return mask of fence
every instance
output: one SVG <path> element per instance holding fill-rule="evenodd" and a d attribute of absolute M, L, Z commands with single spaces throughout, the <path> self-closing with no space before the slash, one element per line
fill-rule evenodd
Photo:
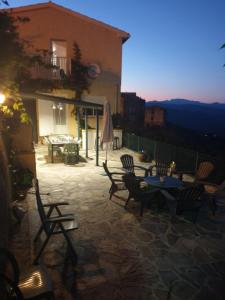
<path fill-rule="evenodd" d="M 151 159 L 163 159 L 163 161 L 169 161 L 167 162 L 175 161 L 176 163 L 177 170 L 182 170 L 194 172 L 196 171 L 198 164 L 202 161 L 208 160 L 210 161 L 214 159 L 209 155 L 204 153 L 200 153 L 183 147 L 173 145 L 143 137 L 132 134 L 124 133 L 123 136 L 123 146 L 134 151 L 138 152 L 145 151 Z"/>

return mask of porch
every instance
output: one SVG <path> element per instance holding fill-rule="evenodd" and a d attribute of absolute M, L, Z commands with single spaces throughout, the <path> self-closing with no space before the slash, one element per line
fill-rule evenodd
<path fill-rule="evenodd" d="M 166 210 L 158 213 L 153 210 L 146 211 L 143 217 L 139 217 L 139 203 L 130 200 L 128 208 L 124 210 L 124 205 L 127 195 L 126 191 L 119 192 L 117 197 L 113 197 L 110 202 L 108 191 L 110 184 L 101 167 L 95 165 L 95 153 L 90 151 L 88 163 L 84 162 L 71 166 L 62 163 L 48 164 L 43 158 L 44 146 L 40 146 L 36 151 L 37 169 L 41 192 L 51 192 L 50 200 L 57 201 L 64 200 L 70 203 L 66 210 L 78 216 L 80 225 L 79 229 L 72 234 L 74 246 L 78 254 L 78 264 L 75 269 L 65 257 L 65 240 L 52 237 L 41 262 L 47 266 L 53 282 L 56 299 L 116 299 L 160 299 L 174 299 L 223 299 L 225 292 L 224 286 L 225 268 L 225 220 L 213 218 L 207 210 L 203 211 L 196 225 L 186 220 L 181 218 L 179 223 L 171 224 L 169 215 Z M 39 223 L 34 195 L 30 194 L 27 198 L 25 204 L 29 210 L 12 242 L 12 248 L 22 267 L 26 268 L 31 264 L 34 251 L 31 241 L 38 227 Z M 136 153 L 124 148 L 119 150 L 108 152 L 108 168 L 121 168 L 120 156 L 125 153 L 130 153 L 139 164 Z M 99 166 L 105 159 L 105 151 L 99 151 Z"/>

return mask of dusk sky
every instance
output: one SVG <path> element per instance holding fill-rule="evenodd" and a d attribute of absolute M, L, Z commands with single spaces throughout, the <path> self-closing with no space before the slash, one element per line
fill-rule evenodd
<path fill-rule="evenodd" d="M 220 51 L 220 47 L 225 41 L 225 0 L 116 0 L 112 1 L 100 0 L 55 0 L 54 2 L 96 19 L 112 25 L 130 33 L 131 38 L 123 45 L 122 91 L 136 92 L 140 96 L 148 100 L 160 100 L 174 98 L 185 98 L 207 102 L 221 101 L 225 103 L 225 69 L 223 65 L 225 61 L 225 49 Z M 48 1 L 14 0 L 8 0 L 11 7 Z"/>

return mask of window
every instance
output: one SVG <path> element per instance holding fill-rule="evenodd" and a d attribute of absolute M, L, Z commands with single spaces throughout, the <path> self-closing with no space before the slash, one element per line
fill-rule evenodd
<path fill-rule="evenodd" d="M 54 102 L 52 106 L 53 110 L 53 117 L 55 125 L 66 125 L 66 105 L 61 103 Z"/>

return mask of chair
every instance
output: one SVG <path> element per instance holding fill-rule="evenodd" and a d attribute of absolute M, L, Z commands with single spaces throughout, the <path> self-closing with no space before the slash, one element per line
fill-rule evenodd
<path fill-rule="evenodd" d="M 42 204 L 42 205 L 45 209 L 49 208 L 48 209 L 46 212 L 46 216 L 49 217 L 54 213 L 57 213 L 56 217 L 57 216 L 66 216 L 73 217 L 73 215 L 71 214 L 65 214 L 60 211 L 59 207 L 69 205 L 69 203 L 65 201 L 62 201 L 58 202 L 54 202 Z M 49 196 L 51 194 L 49 193 L 40 193 L 39 187 L 39 183 L 37 179 L 34 179 L 34 185 L 35 191 L 29 192 L 30 194 L 34 194 L 38 193 L 40 195 L 45 195 Z M 43 225 L 41 224 L 39 229 L 34 239 L 34 242 L 36 242 L 44 229 Z"/>
<path fill-rule="evenodd" d="M 216 212 L 216 210 L 220 207 L 225 207 L 225 180 L 220 184 L 207 183 L 204 185 L 205 191 L 207 196 L 209 196 L 209 204 L 212 210 L 214 216 Z"/>
<path fill-rule="evenodd" d="M 149 168 L 149 173 L 151 177 L 153 175 L 153 171 L 155 171 L 155 175 L 162 176 L 168 176 L 168 175 L 172 176 L 172 171 L 170 171 L 169 163 L 160 161 L 155 161 L 155 164 Z"/>
<path fill-rule="evenodd" d="M 146 191 L 141 188 L 140 185 L 140 180 L 136 177 L 134 173 L 128 173 L 124 175 L 123 178 L 125 185 L 129 192 L 129 196 L 126 202 L 125 207 L 126 208 L 128 204 L 130 199 L 132 198 L 136 201 L 140 201 L 141 205 L 140 214 L 140 216 L 143 216 L 143 212 L 144 208 L 146 205 L 150 200 L 153 194 L 159 191 L 159 189 L 155 189 Z"/>
<path fill-rule="evenodd" d="M 114 172 L 110 172 L 108 168 L 106 163 L 103 162 L 103 167 L 105 171 L 111 182 L 111 186 L 109 190 L 110 196 L 109 200 L 110 199 L 111 199 L 114 193 L 120 190 L 126 190 L 126 188 L 123 181 L 122 177 L 125 173 Z"/>
<path fill-rule="evenodd" d="M 128 172 L 130 173 L 134 173 L 135 175 L 135 168 L 140 169 L 138 170 L 143 170 L 144 172 L 144 177 L 147 177 L 149 172 L 149 169 L 146 168 L 141 166 L 134 165 L 134 161 L 132 156 L 127 154 L 125 154 L 121 156 L 120 159 L 122 163 L 123 168 Z"/>
<path fill-rule="evenodd" d="M 65 144 L 63 148 L 63 152 L 62 154 L 64 161 L 65 164 L 75 164 L 79 162 L 79 145 L 76 143 L 67 143 L 69 144 Z"/>
<path fill-rule="evenodd" d="M 196 172 L 195 173 L 191 172 L 180 171 L 176 173 L 178 174 L 180 179 L 183 180 L 183 175 L 185 174 L 189 175 L 193 175 L 194 177 L 194 182 L 203 182 L 207 179 L 214 169 L 214 165 L 210 162 L 209 161 L 205 161 L 200 163 Z"/>
<path fill-rule="evenodd" d="M 16 260 L 12 253 L 8 250 L 4 248 L 0 248 L 0 293 L 1 299 L 13 299 L 17 300 L 32 299 L 54 299 L 54 295 L 52 290 L 52 286 L 47 271 L 44 267 L 33 266 L 31 270 L 25 274 L 21 274 Z"/>
<path fill-rule="evenodd" d="M 192 211 L 196 213 L 193 217 L 193 223 L 196 223 L 200 209 L 203 205 L 205 201 L 204 200 L 201 196 L 203 195 L 204 191 L 204 185 L 200 184 L 197 185 L 183 188 L 179 191 L 176 196 L 170 195 L 172 194 L 165 190 L 161 190 L 161 192 L 165 197 L 168 201 L 167 203 L 170 209 L 172 210 L 172 206 L 174 202 L 175 204 L 175 213 L 179 215 L 180 214 L 181 214 L 185 211 Z M 174 217 L 173 214 L 172 217 Z"/>
<path fill-rule="evenodd" d="M 78 262 L 77 261 L 77 255 L 74 249 L 71 241 L 69 237 L 68 232 L 79 228 L 76 220 L 73 215 L 67 214 L 69 215 L 63 215 L 59 213 L 59 215 L 55 216 L 51 216 L 50 211 L 50 210 L 54 208 L 55 208 L 57 212 L 58 210 L 57 206 L 50 206 L 50 208 L 47 214 L 46 213 L 44 209 L 44 206 L 41 199 L 39 191 L 39 186 L 38 181 L 36 178 L 35 183 L 36 188 L 35 189 L 37 205 L 40 218 L 41 222 L 41 226 L 36 236 L 34 241 L 36 241 L 42 230 L 45 232 L 46 236 L 44 243 L 43 243 L 39 252 L 34 260 L 34 264 L 37 264 L 40 257 L 51 236 L 51 235 L 62 234 L 65 238 L 66 241 L 68 245 L 68 250 L 71 252 L 74 263 Z"/>

